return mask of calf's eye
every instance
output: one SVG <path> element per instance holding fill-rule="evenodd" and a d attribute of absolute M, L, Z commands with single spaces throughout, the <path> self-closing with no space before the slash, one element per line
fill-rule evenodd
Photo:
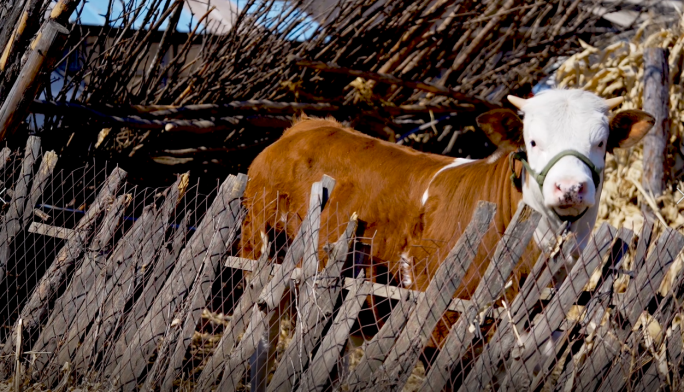
<path fill-rule="evenodd" d="M 536 143 L 533 139 L 530 144 L 531 144 L 532 147 L 535 147 L 536 145 Z"/>
<path fill-rule="evenodd" d="M 598 146 L 599 148 L 603 147 L 604 142 L 602 141 L 601 141 Z"/>

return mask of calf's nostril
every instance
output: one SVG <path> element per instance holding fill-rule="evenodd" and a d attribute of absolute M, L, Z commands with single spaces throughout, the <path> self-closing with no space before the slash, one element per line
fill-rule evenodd
<path fill-rule="evenodd" d="M 560 184 L 556 183 L 555 186 L 557 190 L 561 191 L 561 187 Z"/>

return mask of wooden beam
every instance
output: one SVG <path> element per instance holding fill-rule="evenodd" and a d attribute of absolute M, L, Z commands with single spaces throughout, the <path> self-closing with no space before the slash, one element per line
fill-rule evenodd
<path fill-rule="evenodd" d="M 659 48 L 646 48 L 644 52 L 644 76 L 643 109 L 655 117 L 656 121 L 654 127 L 643 139 L 643 164 L 642 185 L 647 192 L 652 192 L 655 199 L 661 195 L 665 187 L 665 178 L 664 174 L 666 150 L 670 135 L 669 112 L 669 70 L 666 50 Z M 642 201 L 642 211 L 649 219 L 654 219 L 654 213 Z"/>
<path fill-rule="evenodd" d="M 29 232 L 48 236 L 63 239 L 67 239 L 74 235 L 74 230 L 40 223 L 36 222 L 32 222 L 28 230 Z"/>
<path fill-rule="evenodd" d="M 458 92 L 446 87 L 420 81 L 407 81 L 388 74 L 356 70 L 342 67 L 334 64 L 326 63 L 319 61 L 313 61 L 295 57 L 291 57 L 287 60 L 294 62 L 297 66 L 311 68 L 330 73 L 335 73 L 372 80 L 383 83 L 396 85 L 428 92 L 438 95 L 448 96 L 456 100 L 474 105 L 480 105 L 491 109 L 498 108 L 501 106 L 485 100 L 480 99 Z"/>

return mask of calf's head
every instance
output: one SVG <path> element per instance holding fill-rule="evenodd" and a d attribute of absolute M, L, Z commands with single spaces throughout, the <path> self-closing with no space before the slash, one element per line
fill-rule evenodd
<path fill-rule="evenodd" d="M 523 200 L 558 223 L 565 220 L 574 222 L 590 211 L 595 219 L 602 186 L 606 152 L 611 152 L 615 148 L 633 147 L 651 128 L 655 120 L 650 114 L 637 110 L 622 111 L 609 118 L 609 111 L 621 103 L 623 98 L 603 99 L 592 93 L 581 90 L 547 90 L 530 99 L 508 96 L 509 101 L 523 113 L 523 121 L 509 109 L 498 109 L 478 116 L 478 123 L 492 141 L 501 149 L 519 152 L 511 157 L 522 161 L 526 174 L 523 178 Z"/>

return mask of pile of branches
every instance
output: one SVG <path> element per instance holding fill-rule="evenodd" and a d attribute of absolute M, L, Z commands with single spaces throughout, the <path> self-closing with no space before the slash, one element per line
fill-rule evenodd
<path fill-rule="evenodd" d="M 307 114 L 332 115 L 369 134 L 436 152 L 476 156 L 478 150 L 456 152 L 455 136 L 472 126 L 477 113 L 502 105 L 506 94 L 528 95 L 533 85 L 546 75 L 559 56 L 571 54 L 579 47 L 578 38 L 591 42 L 596 34 L 617 31 L 599 17 L 621 5 L 618 1 L 601 4 L 601 0 L 437 0 L 423 3 L 410 0 L 341 0 L 329 3 L 312 0 L 249 0 L 239 6 L 229 27 L 222 29 L 211 15 L 215 11 L 210 2 L 203 12 L 196 12 L 187 34 L 176 33 L 185 0 L 124 1 L 122 12 L 115 12 L 111 0 L 102 28 L 61 22 L 69 27 L 68 39 L 41 77 L 41 105 L 33 105 L 34 111 L 47 115 L 38 132 L 50 133 L 44 143 L 54 142 L 57 150 L 71 146 L 71 153 L 93 152 L 95 145 L 127 155 L 158 156 L 181 145 L 199 154 L 210 143 L 219 153 L 254 146 L 256 152 L 275 139 L 270 133 L 301 112 L 303 103 Z M 32 41 L 50 7 L 50 0 L 0 0 L 0 20 L 8 21 L 0 27 L 0 47 L 9 53 L 0 62 L 0 105 L 16 80 Z M 187 138 L 160 137 L 168 127 L 178 129 L 177 119 L 206 125 L 190 147 Z M 63 86 L 48 88 L 52 68 L 62 73 Z M 77 19 L 84 5 L 76 0 L 61 0 L 60 5 L 73 8 Z M 130 118 L 163 122 L 151 128 L 136 125 Z M 398 139 L 410 128 L 428 136 Z M 194 160 L 204 163 L 214 161 L 211 155 Z M 274 114 L 272 102 L 285 105 Z M 434 120 L 449 115 L 452 123 Z M 208 110 L 198 110 L 198 105 L 214 105 Z M 250 153 L 239 162 L 249 165 Z M 255 126 L 260 118 L 266 127 Z M 244 105 L 256 101 L 266 104 Z"/>

